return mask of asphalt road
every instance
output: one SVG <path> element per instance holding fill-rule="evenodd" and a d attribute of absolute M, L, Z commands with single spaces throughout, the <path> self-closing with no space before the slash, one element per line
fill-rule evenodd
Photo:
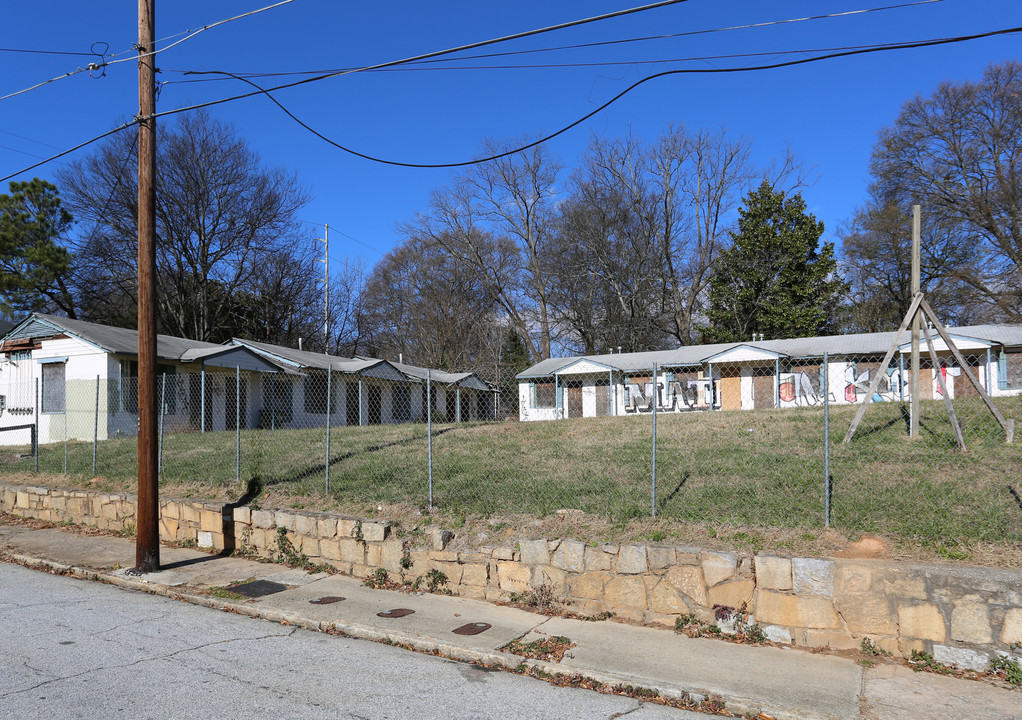
<path fill-rule="evenodd" d="M 16 565 L 0 564 L 0 717 L 15 720 L 60 720 L 65 718 L 163 720 L 199 718 L 248 719 L 332 718 L 368 720 L 431 718 L 457 719 L 486 718 L 537 720 L 544 718 L 616 718 L 625 715 L 631 720 L 679 719 L 704 720 L 707 716 L 583 690 L 556 687 L 534 679 L 445 660 L 376 643 L 330 636 L 99 584 L 29 570 Z"/>

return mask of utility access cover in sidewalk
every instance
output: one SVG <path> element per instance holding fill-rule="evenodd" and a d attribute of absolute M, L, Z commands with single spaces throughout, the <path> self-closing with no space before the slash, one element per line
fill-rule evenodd
<path fill-rule="evenodd" d="M 452 631 L 455 634 L 469 636 L 479 634 L 491 628 L 491 625 L 487 623 L 468 623 L 457 628 Z"/>
<path fill-rule="evenodd" d="M 263 597 L 289 589 L 287 585 L 265 580 L 257 580 L 250 582 L 227 587 L 226 589 L 232 592 L 251 598 Z"/>
<path fill-rule="evenodd" d="M 384 611 L 377 613 L 378 616 L 384 618 L 400 618 L 414 613 L 414 610 L 405 608 L 398 608 L 395 609 Z"/>

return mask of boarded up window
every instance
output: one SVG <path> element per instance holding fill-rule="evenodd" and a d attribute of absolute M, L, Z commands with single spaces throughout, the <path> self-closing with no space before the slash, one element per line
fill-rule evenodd
<path fill-rule="evenodd" d="M 595 414 L 598 416 L 613 415 L 613 388 L 610 384 L 609 379 L 600 379 L 596 381 L 595 396 Z"/>
<path fill-rule="evenodd" d="M 393 388 L 393 419 L 397 422 L 408 422 L 411 418 L 411 395 L 409 386 L 405 385 L 395 385 Z"/>
<path fill-rule="evenodd" d="M 65 413 L 65 363 L 47 363 L 42 366 L 42 413 Z"/>
<path fill-rule="evenodd" d="M 555 383 L 550 381 L 535 382 L 535 408 L 551 408 L 555 407 Z"/>
<path fill-rule="evenodd" d="M 999 387 L 1002 389 L 1015 389 L 1022 388 L 1022 352 L 1006 352 L 999 355 Z"/>

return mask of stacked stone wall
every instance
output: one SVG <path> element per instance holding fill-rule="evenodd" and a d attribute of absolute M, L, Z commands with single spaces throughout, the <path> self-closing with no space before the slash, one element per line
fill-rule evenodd
<path fill-rule="evenodd" d="M 466 551 L 450 550 L 451 533 L 435 528 L 417 544 L 398 537 L 390 523 L 379 520 L 296 510 L 257 509 L 201 500 L 161 499 L 160 531 L 162 540 L 196 544 L 216 551 L 236 550 L 270 559 L 279 550 L 280 533 L 314 564 L 329 564 L 342 572 L 363 578 L 382 568 L 395 580 L 411 580 L 433 571 L 442 571 L 453 594 L 491 601 L 508 601 L 512 595 L 546 590 L 561 605 L 585 616 L 611 612 L 621 619 L 671 626 L 681 614 L 715 623 L 715 607 L 745 608 L 749 623 L 758 623 L 773 642 L 812 648 L 856 649 L 865 637 L 892 654 L 909 657 L 913 651 L 929 652 L 939 661 L 982 670 L 996 654 L 1022 654 L 1022 572 L 954 565 L 930 565 L 874 560 L 786 558 L 768 554 L 748 555 L 689 547 L 646 544 L 587 544 L 574 539 L 524 540 L 516 547 L 481 547 Z M 73 522 L 116 531 L 134 530 L 135 495 L 0 484 L 0 511 L 53 522 Z"/>

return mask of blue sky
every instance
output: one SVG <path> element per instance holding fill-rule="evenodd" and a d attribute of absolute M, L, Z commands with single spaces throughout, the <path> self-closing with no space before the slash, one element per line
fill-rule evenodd
<path fill-rule="evenodd" d="M 959 36 L 1022 25 L 1022 4 L 1017 0 L 944 0 L 868 13 L 632 43 L 441 63 L 459 69 L 397 70 L 350 75 L 280 91 L 277 96 L 293 113 L 325 135 L 366 154 L 407 162 L 436 163 L 471 159 L 483 139 L 541 135 L 561 128 L 648 74 L 676 68 L 724 67 L 775 62 L 830 48 Z M 597 116 L 550 143 L 550 150 L 570 170 L 593 135 L 655 137 L 669 123 L 726 129 L 753 142 L 756 160 L 765 164 L 790 147 L 817 180 L 802 192 L 811 211 L 824 221 L 828 240 L 865 198 L 870 154 L 878 130 L 894 120 L 902 104 L 916 94 L 929 94 L 940 81 L 978 79 L 987 63 L 1017 58 L 1022 33 L 938 47 L 851 57 L 756 73 L 669 76 L 645 84 Z M 462 1 L 357 3 L 322 0 L 298 1 L 208 30 L 158 55 L 162 87 L 157 109 L 162 111 L 242 93 L 248 88 L 237 81 L 193 82 L 179 71 L 284 72 L 369 65 L 630 7 L 632 3 L 607 0 L 499 3 Z M 389 167 L 349 156 L 307 133 L 262 96 L 216 106 L 211 114 L 233 125 L 266 162 L 293 171 L 315 197 L 301 216 L 310 223 L 310 239 L 321 233 L 312 224 L 330 223 L 332 263 L 361 257 L 370 266 L 401 238 L 395 226 L 426 209 L 432 189 L 449 181 L 451 171 Z M 101 79 L 83 72 L 0 102 L 0 177 L 106 131 L 137 113 L 136 63 L 131 60 L 109 66 Z M 506 52 L 729 27 L 902 4 L 895 0 L 690 0 L 680 4 L 508 43 L 479 52 Z M 135 3 L 8 3 L 0 29 L 0 48 L 89 52 L 95 41 L 109 44 L 106 60 L 130 58 L 138 30 Z M 165 47 L 181 33 L 269 4 L 271 0 L 157 1 L 156 35 Z M 76 69 L 99 57 L 1 52 L 0 96 Z M 17 176 L 53 178 L 61 160 Z M 560 64 L 576 67 L 467 69 L 485 65 Z M 738 53 L 763 53 L 750 58 L 721 58 Z"/>

